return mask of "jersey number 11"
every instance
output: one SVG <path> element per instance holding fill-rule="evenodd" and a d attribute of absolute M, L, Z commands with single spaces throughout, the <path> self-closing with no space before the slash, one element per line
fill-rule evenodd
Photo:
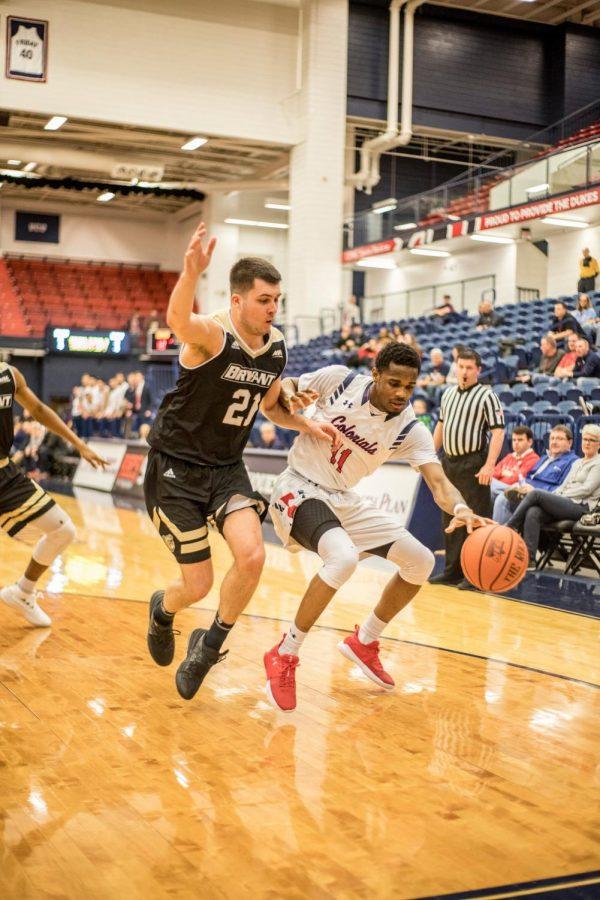
<path fill-rule="evenodd" d="M 339 448 L 333 452 L 330 459 L 330 463 L 333 465 L 337 465 L 337 471 L 341 473 L 343 467 L 346 461 L 351 454 L 353 450 L 349 448 L 343 450 L 339 452 L 341 448 Z"/>

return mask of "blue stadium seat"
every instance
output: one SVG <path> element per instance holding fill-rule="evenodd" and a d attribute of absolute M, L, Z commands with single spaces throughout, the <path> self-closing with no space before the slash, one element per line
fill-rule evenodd
<path fill-rule="evenodd" d="M 561 398 L 562 394 L 555 388 L 548 388 L 544 386 L 544 389 L 542 395 L 542 399 L 547 401 L 552 404 L 558 404 Z"/>

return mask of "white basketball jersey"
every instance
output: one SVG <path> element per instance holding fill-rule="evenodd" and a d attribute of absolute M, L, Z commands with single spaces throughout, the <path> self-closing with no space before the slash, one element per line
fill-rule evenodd
<path fill-rule="evenodd" d="M 11 39 L 10 58 L 10 66 L 12 70 L 32 75 L 43 75 L 43 44 L 35 27 L 27 28 L 21 25 Z"/>
<path fill-rule="evenodd" d="M 302 432 L 296 438 L 288 456 L 288 466 L 305 478 L 331 490 L 347 490 L 352 488 L 364 477 L 373 472 L 389 459 L 405 459 L 414 467 L 438 461 L 431 434 L 425 426 L 417 420 L 410 404 L 399 414 L 387 414 L 376 409 L 369 401 L 373 379 L 368 375 L 360 375 L 343 366 L 331 366 L 300 376 L 299 390 L 315 390 L 320 394 L 311 418 L 319 422 L 327 422 L 337 429 L 342 439 L 342 446 L 333 454 L 328 444 Z"/>

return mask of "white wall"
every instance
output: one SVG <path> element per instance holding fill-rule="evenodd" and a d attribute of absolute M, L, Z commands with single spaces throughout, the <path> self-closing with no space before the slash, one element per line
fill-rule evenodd
<path fill-rule="evenodd" d="M 548 257 L 530 241 L 521 241 L 517 244 L 515 281 L 518 287 L 538 289 L 542 298 L 547 295 L 548 266 Z"/>
<path fill-rule="evenodd" d="M 496 303 L 514 303 L 515 295 L 516 244 L 474 250 L 462 253 L 454 252 L 451 257 L 434 259 L 420 258 L 402 253 L 400 267 L 394 270 L 366 269 L 365 296 L 405 291 L 431 285 L 440 285 L 439 297 L 443 292 L 443 286 L 447 283 L 455 305 L 460 309 L 460 291 L 454 283 L 464 279 L 496 274 Z M 472 310 L 476 308 L 483 286 L 480 282 L 467 292 L 467 308 Z M 422 301 L 411 299 L 410 315 L 418 315 L 431 305 L 430 297 L 423 294 Z M 386 307 L 386 318 L 394 316 L 393 304 Z M 403 315 L 400 308 L 396 314 Z"/>
<path fill-rule="evenodd" d="M 582 249 L 587 246 L 595 258 L 600 260 L 600 226 L 586 229 L 566 229 L 562 231 L 557 230 L 557 234 L 548 238 L 549 249 L 548 258 L 548 274 L 547 291 L 550 296 L 570 295 L 576 292 L 579 275 L 579 261 Z M 595 284 L 600 289 L 600 277 Z"/>
<path fill-rule="evenodd" d="M 297 121 L 289 105 L 296 88 L 298 10 L 274 4 L 236 0 L 178 0 L 175 4 L 157 0 L 114 0 L 110 3 L 73 0 L 10 0 L 2 5 L 4 29 L 6 15 L 21 15 L 49 20 L 48 80 L 44 85 L 3 79 L 2 104 L 5 108 L 175 129 L 190 133 L 208 133 L 287 143 L 293 142 Z M 4 30 L 0 46 L 0 64 L 4 72 Z"/>
<path fill-rule="evenodd" d="M 99 260 L 112 260 L 121 262 L 158 264 L 162 269 L 179 270 L 187 240 L 195 222 L 183 225 L 162 217 L 148 220 L 121 214 L 111 213 L 109 209 L 91 211 L 85 207 L 67 210 L 55 205 L 24 201 L 17 204 L 8 202 L 0 203 L 0 252 L 13 252 L 36 256 L 52 256 Z M 60 214 L 60 242 L 56 244 L 20 241 L 14 241 L 15 209 Z"/>

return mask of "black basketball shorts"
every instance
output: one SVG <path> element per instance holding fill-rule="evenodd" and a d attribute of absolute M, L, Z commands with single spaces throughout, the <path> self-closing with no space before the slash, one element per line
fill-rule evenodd
<path fill-rule="evenodd" d="M 152 449 L 149 454 L 144 483 L 144 494 L 148 513 L 167 547 L 179 563 L 188 564 L 203 561 L 210 557 L 207 523 L 214 524 L 221 533 L 226 516 L 237 509 L 254 507 L 262 522 L 267 513 L 268 503 L 263 496 L 253 490 L 247 471 L 242 461 L 224 467 L 196 465 Z"/>
<path fill-rule="evenodd" d="M 0 465 L 0 528 L 11 537 L 15 537 L 26 526 L 33 522 L 55 505 L 55 501 L 34 481 L 26 476 L 10 461 L 1 460 Z"/>

